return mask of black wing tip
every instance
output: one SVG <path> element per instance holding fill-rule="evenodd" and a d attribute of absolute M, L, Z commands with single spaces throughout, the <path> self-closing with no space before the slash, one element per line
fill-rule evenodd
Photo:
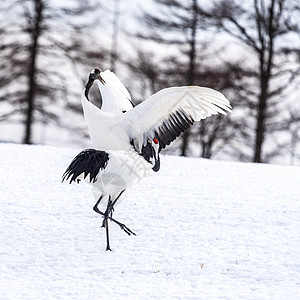
<path fill-rule="evenodd" d="M 167 146 L 172 142 L 184 132 L 191 127 L 194 123 L 195 122 L 193 118 L 185 113 L 185 112 L 181 110 L 178 110 L 174 113 L 170 114 L 168 119 L 163 122 L 161 126 L 160 125 L 158 129 L 158 133 L 160 144 L 160 150 L 163 149 Z"/>

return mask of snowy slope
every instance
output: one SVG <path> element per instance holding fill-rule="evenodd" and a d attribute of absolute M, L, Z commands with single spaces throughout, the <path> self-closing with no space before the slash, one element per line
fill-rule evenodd
<path fill-rule="evenodd" d="M 70 161 L 81 149 L 75 150 L 38 146 L 25 146 L 0 143 L 0 157 L 1 183 L 0 188 L 1 208 L 0 269 L 0 299 L 296 299 L 300 294 L 300 237 L 300 167 L 234 163 L 166 156 L 161 158 L 162 170 L 152 177 L 145 179 L 127 193 L 127 197 L 115 210 L 114 217 L 136 232 L 138 236 L 128 236 L 114 224 L 110 222 L 112 252 L 105 252 L 105 230 L 100 228 L 102 220 L 92 209 L 94 202 L 89 184 L 61 184 L 61 176 Z"/>

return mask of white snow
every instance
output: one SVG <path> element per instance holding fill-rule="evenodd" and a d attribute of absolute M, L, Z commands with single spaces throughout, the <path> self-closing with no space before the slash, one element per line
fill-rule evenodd
<path fill-rule="evenodd" d="M 300 294 L 300 234 L 300 167 L 210 161 L 202 159 L 162 156 L 161 161 L 161 170 L 152 177 L 146 178 L 128 192 L 125 200 L 115 208 L 114 217 L 136 232 L 138 236 L 127 236 L 117 225 L 109 222 L 112 252 L 105 251 L 105 230 L 101 228 L 102 218 L 92 210 L 94 201 L 89 184 L 61 184 L 61 177 L 72 158 L 82 149 L 66 149 L 42 146 L 29 146 L 9 144 L 0 144 L 0 165 L 1 175 L 0 196 L 1 204 L 0 271 L 0 299 L 296 299 Z"/>

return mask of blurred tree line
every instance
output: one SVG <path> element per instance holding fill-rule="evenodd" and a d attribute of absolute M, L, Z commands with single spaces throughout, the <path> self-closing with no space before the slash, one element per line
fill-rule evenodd
<path fill-rule="evenodd" d="M 153 10 L 141 9 L 135 16 L 135 30 L 128 30 L 125 23 L 120 22 L 123 12 L 123 0 L 115 0 L 108 3 L 98 0 L 81 1 L 75 0 L 64 2 L 45 0 L 12 0 L 0 4 L 0 122 L 20 122 L 24 124 L 24 143 L 34 143 L 32 132 L 33 124 L 51 122 L 81 135 L 83 131 L 76 128 L 75 122 L 69 122 L 61 112 L 81 113 L 79 95 L 90 70 L 97 66 L 102 69 L 111 68 L 124 81 L 137 103 L 162 88 L 178 85 L 194 85 L 207 86 L 223 92 L 233 105 L 233 113 L 226 117 L 215 116 L 196 124 L 176 141 L 169 151 L 182 155 L 190 155 L 211 158 L 219 155 L 240 161 L 271 162 L 282 156 L 289 156 L 292 164 L 298 157 L 296 149 L 300 139 L 300 102 L 297 96 L 300 77 L 300 6 L 298 0 L 254 0 L 250 1 L 224 0 L 208 3 L 203 1 L 153 0 Z"/>

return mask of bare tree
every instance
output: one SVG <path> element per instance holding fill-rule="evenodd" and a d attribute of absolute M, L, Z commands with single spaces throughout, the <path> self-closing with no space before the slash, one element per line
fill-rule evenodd
<path fill-rule="evenodd" d="M 117 71 L 116 70 L 116 63 L 118 55 L 118 40 L 119 28 L 120 8 L 120 0 L 114 0 L 113 20 L 113 30 L 111 47 L 110 54 L 110 67 L 113 72 Z"/>
<path fill-rule="evenodd" d="M 224 87 L 224 82 L 216 77 L 220 74 L 220 70 L 209 69 L 205 63 L 209 57 L 206 42 L 200 40 L 204 24 L 200 20 L 198 4 L 196 0 L 182 2 L 174 0 L 157 0 L 156 3 L 159 9 L 154 13 L 143 13 L 142 20 L 148 29 L 148 33 L 138 33 L 137 36 L 142 39 L 160 44 L 168 46 L 171 52 L 155 54 L 155 52 L 140 50 L 137 56 L 130 65 L 131 69 L 135 73 L 139 74 L 139 78 L 144 78 L 142 89 L 144 93 L 146 85 L 152 93 L 156 92 L 160 89 L 170 86 L 183 85 L 196 85 L 208 86 L 219 90 Z M 224 130 L 227 126 L 220 126 L 220 120 L 216 117 L 206 121 L 202 121 L 200 125 L 196 124 L 188 131 L 183 134 L 175 152 L 181 155 L 189 155 L 194 152 L 191 148 L 201 148 L 201 156 L 211 158 L 215 149 L 214 147 L 221 137 L 225 139 Z M 205 126 L 211 126 L 210 130 Z M 222 73 L 226 72 L 224 67 Z M 224 133 L 220 134 L 219 129 Z"/>
<path fill-rule="evenodd" d="M 236 133 L 236 129 L 238 125 L 230 113 L 225 119 L 223 115 L 218 115 L 211 118 L 208 118 L 199 122 L 198 126 L 194 132 L 194 140 L 200 144 L 200 156 L 204 158 L 211 158 L 217 156 L 220 152 L 224 152 L 224 147 L 229 144 L 234 140 Z M 205 86 L 208 86 L 225 93 L 230 100 L 231 104 L 237 110 L 240 105 L 233 96 L 238 93 L 238 89 L 237 85 L 240 79 L 241 73 L 241 68 L 239 64 L 232 65 L 224 62 L 222 66 L 211 68 L 200 69 L 199 72 L 202 72 L 201 77 Z"/>
<path fill-rule="evenodd" d="M 296 62 L 299 45 L 292 42 L 298 40 L 300 31 L 299 22 L 299 6 L 296 1 L 278 0 L 253 0 L 251 5 L 242 1 L 223 0 L 215 3 L 212 9 L 199 9 L 201 15 L 206 17 L 214 26 L 234 37 L 250 50 L 248 57 L 249 63 L 245 63 L 243 75 L 248 78 L 247 83 L 241 89 L 241 94 L 247 97 L 247 105 L 249 109 L 248 120 L 253 116 L 255 120 L 255 129 L 251 130 L 251 120 L 240 128 L 240 133 L 248 144 L 250 139 L 253 151 L 252 162 L 259 162 L 266 161 L 279 152 L 277 150 L 268 152 L 264 148 L 266 139 L 278 132 L 288 129 L 292 121 L 284 112 L 285 106 L 281 105 L 294 81 L 299 75 L 299 66 Z"/>
<path fill-rule="evenodd" d="M 144 13 L 142 18 L 144 23 L 151 29 L 151 33 L 147 35 L 143 34 L 138 34 L 139 37 L 146 39 L 150 39 L 158 43 L 167 44 L 171 44 L 181 48 L 181 55 L 185 58 L 183 60 L 186 67 L 182 70 L 181 85 L 191 85 L 195 84 L 195 74 L 197 55 L 197 50 L 196 46 L 197 42 L 197 32 L 199 28 L 198 11 L 198 5 L 196 0 L 192 0 L 185 3 L 175 0 L 156 0 L 157 5 L 160 6 L 160 10 L 164 13 L 160 15 L 148 13 Z M 180 154 L 184 156 L 187 155 L 188 140 L 189 136 L 189 131 L 186 131 L 182 136 L 182 140 Z"/>
<path fill-rule="evenodd" d="M 66 99 L 67 94 L 66 74 L 61 67 L 66 66 L 66 57 L 76 60 L 76 55 L 72 56 L 72 52 L 81 52 L 77 56 L 85 56 L 89 52 L 84 52 L 81 44 L 76 39 L 87 25 L 83 18 L 84 14 L 95 11 L 97 7 L 89 2 L 82 3 L 75 0 L 67 6 L 63 4 L 59 6 L 51 6 L 47 0 L 27 0 L 21 1 L 15 0 L 10 5 L 0 4 L 0 14 L 6 14 L 11 17 L 5 24 L 5 35 L 1 42 L 1 61 L 5 61 L 5 67 L 0 70 L 0 83 L 3 87 L 0 97 L 0 101 L 11 106 L 11 112 L 6 114 L 22 116 L 25 127 L 23 142 L 30 144 L 32 140 L 32 124 L 38 121 L 47 122 L 51 120 L 58 121 L 56 113 L 57 109 L 52 103 L 60 99 Z M 89 22 L 94 18 L 89 17 Z"/>
<path fill-rule="evenodd" d="M 28 49 L 29 56 L 28 75 L 27 73 L 28 81 L 28 89 L 26 97 L 27 106 L 25 120 L 25 130 L 24 143 L 29 144 L 31 143 L 31 129 L 33 114 L 35 98 L 37 87 L 36 81 L 37 71 L 37 59 L 39 52 L 39 40 L 41 36 L 44 19 L 46 4 L 43 0 L 35 0 L 33 4 L 33 11 L 31 15 L 29 12 L 25 12 L 24 16 L 28 25 L 26 29 L 28 33 L 30 39 L 30 43 Z"/>

